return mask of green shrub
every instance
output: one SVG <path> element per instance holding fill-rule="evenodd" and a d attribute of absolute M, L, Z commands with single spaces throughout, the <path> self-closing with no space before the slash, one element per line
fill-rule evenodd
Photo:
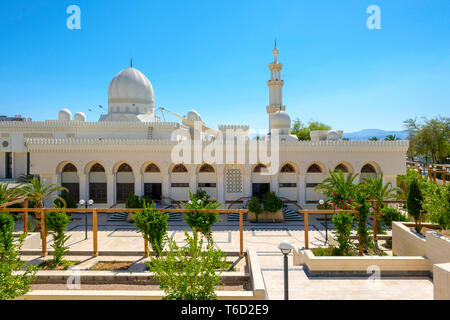
<path fill-rule="evenodd" d="M 258 221 L 259 214 L 260 215 L 263 211 L 263 209 L 261 205 L 260 201 L 257 197 L 253 197 L 249 203 L 248 206 L 248 210 L 254 213 L 256 218 L 256 221 Z"/>
<path fill-rule="evenodd" d="M 19 296 L 25 295 L 30 290 L 30 284 L 34 281 L 34 277 L 37 269 L 35 266 L 27 266 L 26 262 L 20 260 L 20 250 L 26 234 L 20 236 L 17 242 L 14 241 L 14 221 L 10 215 L 0 213 L 0 300 L 13 299 Z M 16 272 L 21 270 L 25 272 L 22 274 L 15 274 Z"/>
<path fill-rule="evenodd" d="M 65 233 L 67 226 L 71 219 L 65 212 L 50 212 L 45 215 L 46 231 L 53 231 L 53 243 L 51 246 L 54 250 L 53 258 L 52 262 L 53 266 L 59 266 L 65 264 L 64 257 L 67 253 L 69 251 L 65 244 L 70 237 L 70 235 L 65 235 Z"/>
<path fill-rule="evenodd" d="M 414 218 L 415 224 L 415 228 L 416 232 L 420 232 L 422 227 L 422 223 L 423 209 L 422 207 L 423 197 L 421 189 L 419 188 L 418 179 L 413 179 L 409 186 L 409 190 L 407 198 L 407 207 L 409 215 Z"/>
<path fill-rule="evenodd" d="M 187 245 L 180 248 L 173 239 L 168 239 L 168 249 L 165 255 L 158 258 L 150 257 L 149 270 L 154 273 L 156 278 L 160 284 L 160 288 L 167 294 L 164 300 L 213 300 L 217 299 L 215 292 L 215 286 L 221 284 L 220 275 L 221 271 L 229 267 L 225 260 L 227 256 L 219 249 L 215 248 L 214 244 L 209 240 L 206 246 L 206 250 L 202 250 L 204 240 L 191 237 L 185 231 Z"/>
<path fill-rule="evenodd" d="M 380 223 L 389 228 L 392 228 L 392 222 L 397 221 L 409 221 L 409 219 L 403 214 L 399 211 L 393 208 L 382 208 L 379 216 L 378 216 L 380 220 Z"/>
<path fill-rule="evenodd" d="M 164 247 L 164 240 L 167 234 L 168 226 L 167 222 L 169 217 L 167 214 L 157 211 L 155 203 L 153 202 L 147 207 L 145 201 L 143 211 L 137 212 L 134 216 L 134 224 L 137 229 L 143 234 L 144 239 L 150 243 L 153 250 L 158 257 L 160 256 Z"/>
<path fill-rule="evenodd" d="M 446 186 L 443 186 L 436 185 L 434 192 L 426 194 L 424 200 L 423 207 L 426 212 L 427 221 L 439 224 L 440 230 L 447 230 L 450 226 L 450 185 Z"/>
<path fill-rule="evenodd" d="M 354 250 L 354 246 L 352 241 L 350 238 L 352 227 L 352 225 L 354 218 L 353 214 L 341 211 L 333 216 L 332 220 L 334 225 L 336 229 L 338 246 L 337 251 L 339 255 L 352 255 Z"/>
<path fill-rule="evenodd" d="M 67 191 L 63 190 L 60 195 L 60 196 L 64 201 L 64 202 L 60 199 L 58 198 L 54 200 L 54 204 L 56 208 L 78 208 L 78 204 Z"/>
<path fill-rule="evenodd" d="M 142 208 L 142 203 L 140 198 L 132 192 L 128 194 L 128 196 L 125 203 L 127 209 L 128 208 Z"/>
<path fill-rule="evenodd" d="M 216 203 L 216 200 L 213 198 L 207 202 L 207 197 L 205 197 L 203 193 L 193 193 L 189 192 L 190 201 L 183 203 L 185 209 L 190 210 L 186 215 L 186 221 L 189 226 L 194 232 L 194 237 L 196 237 L 197 231 L 203 234 L 209 239 L 211 238 L 211 229 L 214 224 L 219 221 L 218 213 L 208 213 L 198 211 L 200 210 L 214 210 L 220 207 L 220 203 Z"/>
<path fill-rule="evenodd" d="M 277 195 L 273 192 L 267 192 L 263 197 L 263 204 L 264 210 L 268 211 L 273 213 L 276 212 L 282 208 L 283 204 L 282 200 L 276 196 Z"/>

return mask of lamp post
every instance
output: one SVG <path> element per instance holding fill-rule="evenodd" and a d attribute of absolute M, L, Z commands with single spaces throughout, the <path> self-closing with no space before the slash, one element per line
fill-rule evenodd
<path fill-rule="evenodd" d="M 328 242 L 328 214 L 325 214 L 325 223 L 326 233 L 325 244 L 329 243 Z M 324 204 L 324 200 L 322 199 L 320 199 L 319 202 L 320 205 L 323 205 Z"/>
<path fill-rule="evenodd" d="M 91 199 L 87 201 L 86 201 L 82 199 L 79 202 L 79 203 L 82 207 L 84 205 L 87 210 L 88 206 L 92 206 L 94 203 L 95 202 Z M 85 240 L 89 239 L 88 238 L 87 231 L 88 227 L 87 218 L 87 212 L 85 212 Z"/>
<path fill-rule="evenodd" d="M 293 246 L 289 241 L 285 240 L 283 240 L 279 245 L 278 247 L 284 256 L 284 291 L 285 300 L 288 300 L 288 256 L 294 247 Z"/>

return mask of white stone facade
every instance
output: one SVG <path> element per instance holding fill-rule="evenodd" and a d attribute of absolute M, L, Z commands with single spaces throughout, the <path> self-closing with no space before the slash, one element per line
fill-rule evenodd
<path fill-rule="evenodd" d="M 23 174 L 38 174 L 45 183 L 54 183 L 69 186 L 75 190 L 77 199 L 87 199 L 95 195 L 97 207 L 109 207 L 123 200 L 125 195 L 132 190 L 136 195 L 162 196 L 164 203 L 188 200 L 188 190 L 195 192 L 200 187 L 223 204 L 257 194 L 270 189 L 284 199 L 306 206 L 315 204 L 320 196 L 312 188 L 339 165 L 347 172 L 377 175 L 383 172 L 386 181 L 396 182 L 396 175 L 405 173 L 408 141 L 343 141 L 341 131 L 313 134 L 313 141 L 298 141 L 295 136 L 290 135 L 290 118 L 282 104 L 281 64 L 277 62 L 278 49 L 274 48 L 274 61 L 269 66 L 271 78 L 268 83 L 270 96 L 267 108 L 271 133 L 261 140 L 270 143 L 279 132 L 278 160 L 272 174 L 260 172 L 258 164 L 265 161 L 259 156 L 252 160 L 251 149 L 252 140 L 248 136 L 248 126 L 223 125 L 207 134 L 207 128 L 198 113 L 193 110 L 189 111 L 187 118 L 179 117 L 182 123 L 161 121 L 155 114 L 155 101 L 153 89 L 147 78 L 134 68 L 125 69 L 115 77 L 110 85 L 108 114 L 101 116 L 98 122 L 86 122 L 83 114 L 78 113 L 72 118 L 70 110 L 61 110 L 57 120 L 37 121 L 0 121 L 0 179 L 14 179 Z M 233 161 L 229 160 L 229 151 L 215 158 L 220 160 L 205 166 L 202 160 L 178 166 L 178 162 L 172 161 L 172 151 L 185 134 L 194 136 L 193 120 L 200 123 L 201 146 L 206 147 L 212 142 L 222 139 L 216 134 L 230 130 L 239 130 L 243 135 L 243 145 L 231 150 Z M 242 153 L 246 155 L 246 162 L 236 160 Z"/>

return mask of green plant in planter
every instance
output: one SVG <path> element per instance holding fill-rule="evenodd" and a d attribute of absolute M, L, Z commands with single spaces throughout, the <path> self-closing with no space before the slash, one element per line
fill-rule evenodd
<path fill-rule="evenodd" d="M 263 197 L 263 204 L 264 210 L 268 211 L 269 212 L 274 213 L 281 209 L 283 207 L 283 203 L 281 199 L 277 197 L 275 193 L 273 192 L 267 192 Z"/>
<path fill-rule="evenodd" d="M 34 280 L 37 267 L 33 266 L 27 266 L 26 262 L 22 261 L 20 258 L 20 250 L 26 235 L 22 234 L 16 242 L 13 235 L 14 229 L 14 220 L 9 214 L 0 213 L 0 300 L 14 299 L 27 293 L 30 289 L 30 285 Z M 16 271 L 25 271 L 21 274 L 15 274 Z"/>
<path fill-rule="evenodd" d="M 415 224 L 415 230 L 420 233 L 422 226 L 422 217 L 424 212 L 422 207 L 423 197 L 421 190 L 419 187 L 417 179 L 413 179 L 409 186 L 409 190 L 407 198 L 407 207 L 409 215 L 413 217 Z"/>
<path fill-rule="evenodd" d="M 186 221 L 189 226 L 193 231 L 195 240 L 196 242 L 197 232 L 199 232 L 205 236 L 208 240 L 212 240 L 211 233 L 211 229 L 214 224 L 219 221 L 218 213 L 210 213 L 200 212 L 200 210 L 214 210 L 218 208 L 221 204 L 215 202 L 217 201 L 213 198 L 207 202 L 205 201 L 208 199 L 201 194 L 193 193 L 189 192 L 190 201 L 183 203 L 185 209 L 190 210 L 186 215 Z"/>
<path fill-rule="evenodd" d="M 164 246 L 164 240 L 167 235 L 168 225 L 167 223 L 169 216 L 156 210 L 156 204 L 153 202 L 147 207 L 145 200 L 143 206 L 144 206 L 143 210 L 136 213 L 134 217 L 134 224 L 137 229 L 143 234 L 144 239 L 150 243 L 152 248 L 158 258 L 161 256 Z"/>
<path fill-rule="evenodd" d="M 254 213 L 256 218 L 256 222 L 258 222 L 258 218 L 259 216 L 263 211 L 260 201 L 257 197 L 253 197 L 250 201 L 248 205 L 248 210 Z"/>
<path fill-rule="evenodd" d="M 352 241 L 350 238 L 353 220 L 354 218 L 353 214 L 341 211 L 333 216 L 332 220 L 334 225 L 336 229 L 338 246 L 337 251 L 339 255 L 351 255 L 354 251 L 354 246 Z"/>
<path fill-rule="evenodd" d="M 390 229 L 392 228 L 392 222 L 397 221 L 402 221 L 404 222 L 409 221 L 407 217 L 399 211 L 393 208 L 388 208 L 386 207 L 381 209 L 379 217 L 380 218 L 380 222 L 379 226 L 383 225 Z"/>
<path fill-rule="evenodd" d="M 64 235 L 68 224 L 71 219 L 65 212 L 54 211 L 56 212 L 50 212 L 45 215 L 46 231 L 53 231 L 53 244 L 51 245 L 54 250 L 53 258 L 52 262 L 53 266 L 60 266 L 65 264 L 64 257 L 67 253 L 69 251 L 65 244 L 70 237 L 70 235 Z"/>
<path fill-rule="evenodd" d="M 167 239 L 168 245 L 165 255 L 158 258 L 150 257 L 149 270 L 154 273 L 156 278 L 160 284 L 160 288 L 166 293 L 164 300 L 213 300 L 217 299 L 214 288 L 221 283 L 220 276 L 220 272 L 228 267 L 225 254 L 219 249 L 216 249 L 212 241 L 208 241 L 205 250 L 203 250 L 203 240 L 191 236 L 185 231 L 187 245 L 180 248 L 173 239 Z"/>

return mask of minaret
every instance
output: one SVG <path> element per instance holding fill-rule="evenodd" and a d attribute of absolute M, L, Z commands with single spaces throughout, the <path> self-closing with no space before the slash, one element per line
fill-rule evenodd
<path fill-rule="evenodd" d="M 282 88 L 285 82 L 281 78 L 280 72 L 282 68 L 282 64 L 277 61 L 278 56 L 279 52 L 275 40 L 275 45 L 272 54 L 273 52 L 274 61 L 269 64 L 269 69 L 271 73 L 271 79 L 267 82 L 269 89 L 269 106 L 265 107 L 269 116 L 269 129 L 270 127 L 270 116 L 276 112 L 282 110 L 280 111 L 285 111 L 286 107 L 282 103 Z"/>

